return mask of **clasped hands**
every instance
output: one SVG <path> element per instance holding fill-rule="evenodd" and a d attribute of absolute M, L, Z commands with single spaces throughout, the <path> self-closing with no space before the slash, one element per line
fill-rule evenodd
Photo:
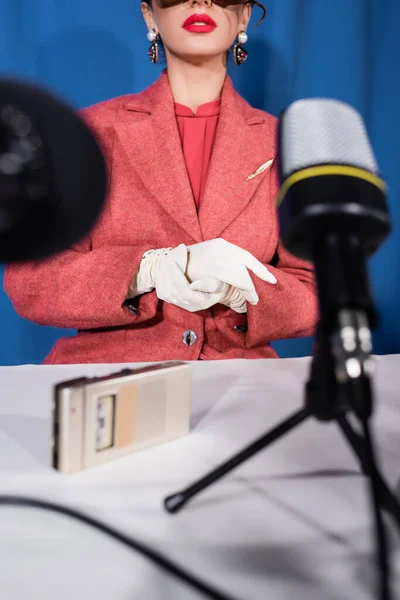
<path fill-rule="evenodd" d="M 177 247 L 149 251 L 144 254 L 138 276 L 141 289 L 155 289 L 158 298 L 192 312 L 206 309 L 218 303 L 228 306 L 238 313 L 246 312 L 246 301 L 255 306 L 259 299 L 248 270 L 250 270 L 262 280 L 272 284 L 276 284 L 276 278 L 268 269 L 249 252 L 221 238 L 217 238 L 186 247 L 183 243 Z"/>

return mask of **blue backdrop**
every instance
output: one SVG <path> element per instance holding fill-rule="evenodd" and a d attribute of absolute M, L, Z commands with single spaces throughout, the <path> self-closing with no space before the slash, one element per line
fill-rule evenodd
<path fill-rule="evenodd" d="M 276 115 L 293 100 L 301 97 L 322 96 L 338 98 L 354 105 L 364 116 L 383 174 L 390 186 L 390 203 L 395 232 L 370 262 L 372 284 L 382 323 L 375 334 L 375 352 L 380 353 L 400 352 L 400 319 L 398 315 L 398 298 L 400 290 L 400 181 L 398 167 L 400 163 L 399 73 L 400 53 L 400 2 L 396 0 L 267 0 L 268 18 L 257 29 L 249 28 L 249 61 L 239 69 L 231 64 L 230 73 L 239 92 L 252 104 Z M 0 74 L 26 77 L 59 94 L 76 107 L 82 107 L 115 96 L 142 90 L 158 76 L 161 66 L 152 66 L 147 57 L 148 42 L 138 0 L 0 0 Z M 0 364 L 36 363 L 41 361 L 54 342 L 64 331 L 36 326 L 19 318 L 5 294 L 0 291 L 0 311 L 3 342 L 0 347 Z M 310 353 L 311 340 L 291 340 L 275 344 L 282 357 Z M 254 25 L 259 11 L 255 8 L 252 21 Z"/>

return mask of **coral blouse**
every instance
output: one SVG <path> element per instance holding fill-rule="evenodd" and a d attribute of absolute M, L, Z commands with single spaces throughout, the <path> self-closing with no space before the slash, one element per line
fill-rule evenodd
<path fill-rule="evenodd" d="M 175 103 L 175 111 L 182 144 L 182 148 L 188 174 L 197 208 L 199 208 L 204 191 L 207 178 L 208 169 L 212 151 L 220 110 L 220 100 L 216 100 L 202 105 L 198 107 L 196 114 L 189 108 L 181 104 Z"/>

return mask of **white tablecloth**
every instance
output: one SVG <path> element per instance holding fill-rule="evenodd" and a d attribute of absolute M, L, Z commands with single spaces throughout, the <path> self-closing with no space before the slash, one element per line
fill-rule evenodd
<path fill-rule="evenodd" d="M 26 494 L 71 505 L 99 518 L 165 553 L 168 557 L 231 596 L 245 600 L 353 600 L 374 598 L 375 575 L 370 505 L 364 478 L 360 476 L 358 464 L 336 425 L 308 421 L 189 503 L 182 512 L 171 517 L 162 508 L 163 497 L 186 486 L 232 455 L 302 405 L 303 386 L 308 374 L 309 359 L 203 362 L 193 363 L 192 431 L 187 437 L 71 476 L 54 472 L 49 466 L 51 388 L 55 382 L 81 374 L 100 374 L 115 371 L 120 365 L 0 367 L 1 394 L 0 407 L 0 493 Z M 189 600 L 203 597 L 141 557 L 89 527 L 59 515 L 30 509 L 0 507 L 0 596 L 2 600 L 66 600 L 71 598 L 94 600 Z M 393 486 L 400 478 L 400 356 L 377 357 L 377 395 L 374 425 L 383 470 Z M 400 595 L 400 538 L 389 519 L 397 591 Z"/>

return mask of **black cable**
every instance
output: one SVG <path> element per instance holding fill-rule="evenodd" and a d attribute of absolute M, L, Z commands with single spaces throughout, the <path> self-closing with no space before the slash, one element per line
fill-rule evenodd
<path fill-rule="evenodd" d="M 377 554 L 380 578 L 379 584 L 380 588 L 380 600 L 392 600 L 390 585 L 389 552 L 387 535 L 381 509 L 379 495 L 379 481 L 377 475 L 377 465 L 371 431 L 368 419 L 364 417 L 361 421 L 363 429 L 365 444 L 364 446 L 371 492 L 371 496 L 375 521 L 375 529 Z"/>
<path fill-rule="evenodd" d="M 27 507 L 50 511 L 64 515 L 82 522 L 106 534 L 127 546 L 131 549 L 143 555 L 165 571 L 180 579 L 201 593 L 215 600 L 234 600 L 196 577 L 161 554 L 142 543 L 122 533 L 108 525 L 75 509 L 49 502 L 32 498 L 7 495 L 0 495 L 0 506 L 14 506 Z"/>

